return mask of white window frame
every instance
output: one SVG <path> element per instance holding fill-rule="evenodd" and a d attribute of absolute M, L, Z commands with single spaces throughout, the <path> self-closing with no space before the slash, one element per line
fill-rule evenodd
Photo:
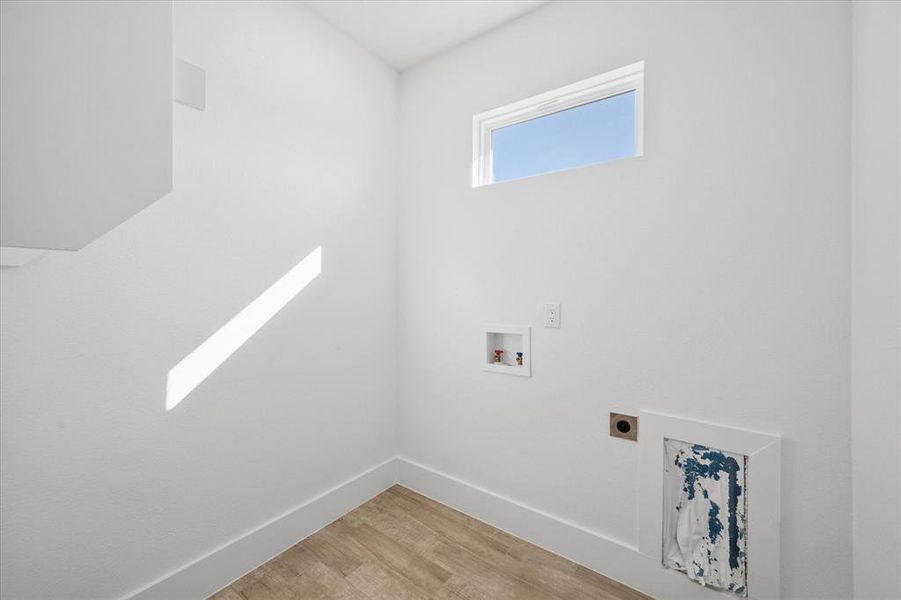
<path fill-rule="evenodd" d="M 493 184 L 493 164 L 492 135 L 494 130 L 555 113 L 631 91 L 635 92 L 635 156 L 643 156 L 643 114 L 644 60 L 639 62 L 516 102 L 477 114 L 473 118 L 473 142 L 472 183 L 473 187 Z"/>

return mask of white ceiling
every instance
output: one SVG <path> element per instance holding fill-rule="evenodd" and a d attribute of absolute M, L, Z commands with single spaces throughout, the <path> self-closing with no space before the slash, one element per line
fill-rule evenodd
<path fill-rule="evenodd" d="M 546 4 L 548 0 L 300 0 L 316 11 L 334 26 L 348 34 L 391 66 L 400 71 L 499 25 Z"/>

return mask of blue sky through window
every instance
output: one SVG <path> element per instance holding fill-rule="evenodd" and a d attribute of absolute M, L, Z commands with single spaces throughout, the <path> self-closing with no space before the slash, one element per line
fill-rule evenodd
<path fill-rule="evenodd" d="M 498 129 L 492 131 L 493 181 L 498 182 L 634 156 L 635 152 L 635 90 Z"/>

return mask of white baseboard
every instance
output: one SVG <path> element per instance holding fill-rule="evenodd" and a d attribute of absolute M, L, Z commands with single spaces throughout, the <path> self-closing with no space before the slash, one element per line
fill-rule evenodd
<path fill-rule="evenodd" d="M 613 538 L 403 458 L 397 457 L 385 461 L 197 559 L 125 596 L 122 600 L 196 600 L 205 598 L 397 483 L 480 520 L 661 600 L 673 598 L 707 600 L 723 597 L 716 592 L 693 584 L 680 574 L 663 568 L 659 562 L 639 553 L 636 546 Z"/>
<path fill-rule="evenodd" d="M 196 600 L 205 598 L 357 507 L 396 483 L 398 478 L 398 460 L 392 458 L 360 474 L 247 533 L 242 535 L 205 555 L 129 594 L 125 598 L 136 600 Z"/>
<path fill-rule="evenodd" d="M 723 598 L 720 594 L 692 583 L 681 574 L 663 568 L 660 562 L 639 553 L 637 546 L 612 538 L 487 490 L 403 458 L 399 458 L 399 484 L 493 526 L 548 550 L 658 599 L 680 598 L 701 599 Z"/>

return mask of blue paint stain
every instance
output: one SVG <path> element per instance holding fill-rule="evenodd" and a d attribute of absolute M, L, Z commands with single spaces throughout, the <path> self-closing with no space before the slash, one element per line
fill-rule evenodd
<path fill-rule="evenodd" d="M 720 510 L 719 505 L 712 501 L 710 503 L 710 508 L 708 514 L 708 520 L 709 538 L 712 543 L 715 543 L 717 539 L 722 533 L 722 524 L 719 519 L 719 514 Z M 705 497 L 707 495 L 705 491 Z"/>
<path fill-rule="evenodd" d="M 696 561 L 692 561 L 692 566 L 697 576 L 701 577 L 705 574 L 705 570 L 702 565 L 701 565 Z"/>
<path fill-rule="evenodd" d="M 684 478 L 683 488 L 689 500 L 694 499 L 697 480 L 708 478 L 719 481 L 723 472 L 728 475 L 728 499 L 727 516 L 729 543 L 729 563 L 731 569 L 738 569 L 741 555 L 739 544 L 741 533 L 738 528 L 738 500 L 742 493 L 742 489 L 738 482 L 739 463 L 736 459 L 728 456 L 721 452 L 696 444 L 691 447 L 694 454 L 681 461 L 677 458 L 674 462 L 682 470 Z M 718 519 L 719 507 L 711 502 L 709 525 L 709 534 L 711 542 L 715 541 L 722 531 L 722 525 Z M 706 499 L 708 497 L 707 492 L 702 490 Z"/>

